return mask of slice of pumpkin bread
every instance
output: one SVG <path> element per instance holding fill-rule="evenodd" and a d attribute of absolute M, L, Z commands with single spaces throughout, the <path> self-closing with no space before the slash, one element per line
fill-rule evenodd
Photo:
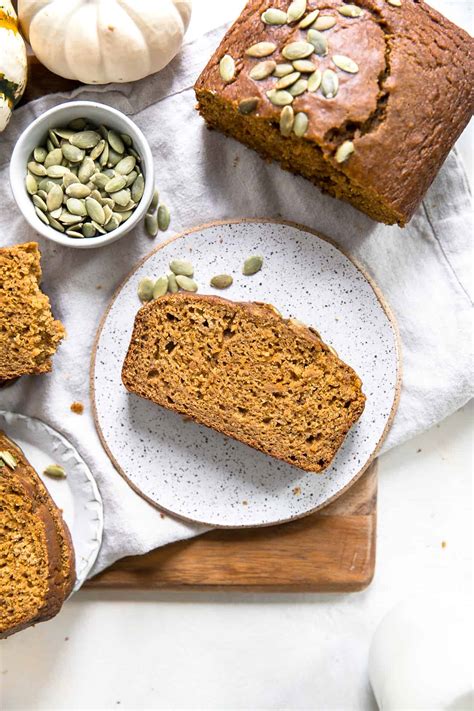
<path fill-rule="evenodd" d="M 295 321 L 283 319 L 273 307 L 268 304 L 231 302 L 218 297 L 179 293 L 162 297 L 142 307 L 136 316 L 133 333 L 122 371 L 122 380 L 128 390 L 306 471 L 319 472 L 328 467 L 351 427 L 362 414 L 365 402 L 361 381 L 354 371 L 339 359 L 332 349 L 322 342 L 317 332 Z"/>
<path fill-rule="evenodd" d="M 5 434 L 0 432 L 0 637 L 6 637 L 31 625 L 49 619 L 58 613 L 64 601 L 70 593 L 75 579 L 74 553 L 69 532 L 61 514 L 38 476 L 26 459 L 23 453 Z"/>
<path fill-rule="evenodd" d="M 53 318 L 48 297 L 40 290 L 39 283 L 41 278 L 40 255 L 37 243 L 32 242 L 0 249 L 0 382 L 11 380 L 22 375 L 44 373 L 52 370 L 51 358 L 65 334 L 65 330 L 60 321 Z"/>

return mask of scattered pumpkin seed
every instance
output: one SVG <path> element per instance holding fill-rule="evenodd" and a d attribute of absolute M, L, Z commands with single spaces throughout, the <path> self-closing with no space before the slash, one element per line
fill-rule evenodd
<path fill-rule="evenodd" d="M 303 112 L 298 112 L 295 117 L 293 128 L 294 133 L 298 137 L 303 137 L 307 130 L 309 124 L 309 120 L 307 114 Z"/>
<path fill-rule="evenodd" d="M 176 275 L 176 281 L 179 287 L 185 291 L 190 292 L 195 292 L 198 290 L 198 286 L 194 279 L 183 275 Z"/>
<path fill-rule="evenodd" d="M 321 70 L 317 69 L 313 74 L 312 73 L 308 79 L 307 91 L 311 92 L 316 92 L 321 84 L 322 76 Z"/>
<path fill-rule="evenodd" d="M 254 275 L 261 270 L 263 263 L 263 257 L 259 255 L 252 255 L 245 260 L 242 270 L 242 273 L 246 276 Z"/>
<path fill-rule="evenodd" d="M 177 293 L 179 289 L 179 287 L 176 280 L 176 275 L 172 273 L 168 275 L 168 289 L 170 293 Z"/>
<path fill-rule="evenodd" d="M 298 41 L 290 43 L 283 48 L 282 53 L 283 57 L 291 61 L 305 58 L 311 55 L 314 51 L 314 46 L 310 42 Z"/>
<path fill-rule="evenodd" d="M 298 27 L 302 29 L 308 28 L 310 26 L 314 23 L 317 18 L 319 14 L 319 10 L 315 9 L 300 21 Z"/>
<path fill-rule="evenodd" d="M 335 154 L 335 158 L 336 162 L 341 163 L 345 162 L 354 151 L 354 145 L 352 141 L 346 140 L 339 146 Z"/>
<path fill-rule="evenodd" d="M 277 77 L 279 78 L 284 76 L 293 72 L 294 68 L 292 64 L 286 63 L 280 63 L 278 64 L 277 64 L 273 72 L 273 76 Z"/>
<path fill-rule="evenodd" d="M 298 21 L 305 13 L 307 4 L 306 0 L 294 0 L 290 4 L 288 8 L 287 15 L 287 22 L 290 23 Z"/>
<path fill-rule="evenodd" d="M 144 303 L 151 301 L 153 298 L 153 294 L 154 282 L 148 277 L 144 277 L 146 278 L 141 279 L 138 285 L 138 289 L 137 291 L 139 299 Z"/>
<path fill-rule="evenodd" d="M 34 149 L 33 154 L 34 160 L 38 163 L 44 163 L 47 153 L 46 149 L 43 147 L 39 146 Z"/>
<path fill-rule="evenodd" d="M 248 56 L 258 58 L 262 58 L 271 55 L 277 48 L 275 44 L 271 42 L 267 42 L 263 41 L 255 44 L 248 48 L 245 53 Z"/>
<path fill-rule="evenodd" d="M 0 452 L 0 458 L 4 463 L 6 465 L 11 469 L 14 470 L 16 467 L 18 462 L 17 461 L 16 457 L 8 451 L 7 450 L 3 450 L 1 451 Z"/>
<path fill-rule="evenodd" d="M 181 275 L 191 277 L 194 275 L 194 268 L 191 262 L 184 260 L 179 259 L 175 259 L 170 262 L 169 267 L 172 273 L 176 275 Z"/>
<path fill-rule="evenodd" d="M 311 61 L 302 59 L 304 60 L 296 60 L 292 63 L 295 70 L 301 73 L 311 73 L 315 71 L 317 67 Z"/>
<path fill-rule="evenodd" d="M 338 12 L 342 15 L 346 17 L 354 18 L 359 17 L 363 15 L 363 10 L 356 5 L 350 4 L 344 4 L 338 8 Z"/>
<path fill-rule="evenodd" d="M 168 289 L 169 281 L 167 276 L 162 276 L 157 279 L 154 285 L 152 295 L 153 293 L 153 299 L 159 298 L 167 293 Z"/>
<path fill-rule="evenodd" d="M 251 113 L 257 108 L 259 101 L 258 97 L 250 97 L 242 100 L 239 103 L 238 109 L 240 114 L 246 115 Z"/>
<path fill-rule="evenodd" d="M 283 11 L 276 8 L 269 8 L 261 14 L 261 19 L 265 24 L 272 25 L 279 25 L 286 24 L 287 20 L 287 14 Z"/>
<path fill-rule="evenodd" d="M 293 97 L 288 91 L 284 90 L 271 90 L 266 92 L 267 96 L 273 105 L 278 106 L 283 106 L 291 104 L 293 101 Z"/>
<path fill-rule="evenodd" d="M 148 209 L 148 212 L 153 212 L 157 209 L 159 202 L 159 190 L 155 189 L 151 202 Z"/>
<path fill-rule="evenodd" d="M 336 23 L 336 18 L 331 15 L 320 15 L 315 22 L 312 28 L 319 31 L 325 31 L 331 29 Z"/>
<path fill-rule="evenodd" d="M 281 134 L 286 137 L 290 136 L 291 132 L 293 128 L 294 118 L 294 113 L 293 109 L 290 104 L 286 106 L 284 106 L 280 114 L 280 121 L 279 125 Z"/>
<path fill-rule="evenodd" d="M 277 65 L 274 60 L 266 60 L 258 63 L 253 66 L 249 73 L 249 77 L 254 80 L 259 81 L 265 79 L 273 73 Z"/>
<path fill-rule="evenodd" d="M 233 276 L 225 274 L 221 274 L 213 277 L 210 281 L 211 286 L 217 289 L 225 289 L 231 286 L 233 282 Z"/>
<path fill-rule="evenodd" d="M 158 233 L 158 222 L 156 214 L 147 213 L 145 217 L 145 227 L 147 232 L 150 237 L 155 237 Z"/>
<path fill-rule="evenodd" d="M 55 478 L 59 478 L 64 479 L 67 475 L 65 470 L 61 465 L 53 464 L 48 466 L 43 470 L 43 474 L 50 477 Z"/>
<path fill-rule="evenodd" d="M 308 41 L 312 44 L 316 53 L 320 56 L 326 56 L 328 52 L 328 42 L 326 36 L 317 30 L 313 29 L 309 29 L 307 35 Z"/>
<path fill-rule="evenodd" d="M 339 86 L 339 82 L 337 74 L 331 69 L 327 69 L 322 73 L 321 87 L 321 91 L 325 98 L 330 99 L 335 97 L 338 91 Z"/>
<path fill-rule="evenodd" d="M 306 92 L 308 83 L 306 79 L 299 79 L 296 83 L 289 87 L 288 92 L 294 97 L 298 96 Z"/>
<path fill-rule="evenodd" d="M 348 73 L 354 74 L 358 72 L 359 68 L 356 62 L 350 58 L 344 55 L 333 55 L 332 58 L 333 63 L 340 69 Z"/>
<path fill-rule="evenodd" d="M 226 54 L 221 58 L 219 65 L 219 69 L 220 75 L 222 80 L 227 83 L 231 82 L 234 78 L 235 74 L 235 61 L 230 55 Z"/>

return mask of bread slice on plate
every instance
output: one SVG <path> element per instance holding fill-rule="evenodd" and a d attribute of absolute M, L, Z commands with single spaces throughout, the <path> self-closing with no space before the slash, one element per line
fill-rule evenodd
<path fill-rule="evenodd" d="M 365 402 L 360 377 L 322 341 L 317 332 L 295 321 L 283 319 L 272 305 L 257 303 L 237 303 L 213 296 L 180 293 L 163 297 L 141 307 L 136 317 L 132 337 L 122 370 L 122 381 L 129 391 L 184 415 L 233 438 L 306 471 L 320 472 L 329 466 L 349 430 L 362 414 Z"/>
<path fill-rule="evenodd" d="M 75 567 L 74 552 L 69 531 L 60 511 L 53 501 L 44 485 L 19 448 L 4 433 L 0 431 L 0 637 L 7 637 L 33 624 L 49 619 L 58 613 L 73 587 L 75 579 Z"/>
<path fill-rule="evenodd" d="M 22 375 L 46 373 L 50 371 L 52 366 L 51 359 L 65 334 L 65 330 L 61 322 L 54 319 L 48 298 L 39 287 L 41 277 L 40 254 L 37 243 L 31 242 L 0 249 L 0 330 L 0 386 Z"/>

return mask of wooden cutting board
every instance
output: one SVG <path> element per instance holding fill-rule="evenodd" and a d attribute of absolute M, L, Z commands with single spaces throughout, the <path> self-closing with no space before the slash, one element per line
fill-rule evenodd
<path fill-rule="evenodd" d="M 162 547 L 142 556 L 124 558 L 88 582 L 86 588 L 105 589 L 216 590 L 311 592 L 346 592 L 362 590 L 370 583 L 375 569 L 376 526 L 377 462 L 374 462 L 350 490 L 320 512 L 287 524 L 267 528 L 212 531 L 200 537 Z M 79 84 L 53 75 L 31 57 L 28 89 L 20 105 L 49 93 L 70 91 Z"/>

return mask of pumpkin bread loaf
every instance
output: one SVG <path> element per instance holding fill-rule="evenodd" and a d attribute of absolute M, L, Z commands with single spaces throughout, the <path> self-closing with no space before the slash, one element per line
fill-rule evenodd
<path fill-rule="evenodd" d="M 0 637 L 6 637 L 31 625 L 49 619 L 58 613 L 65 599 L 70 595 L 75 579 L 74 553 L 69 531 L 58 509 L 38 476 L 26 459 L 23 453 L 4 433 L 0 432 L 0 452 L 6 455 L 7 459 L 0 457 Z"/>
<path fill-rule="evenodd" d="M 389 224 L 407 224 L 449 152 L 472 115 L 474 107 L 474 40 L 421 0 L 356 0 L 355 5 L 336 0 L 250 0 L 204 69 L 195 86 L 199 110 L 209 126 L 219 129 L 259 152 L 265 158 L 278 160 L 285 169 L 302 175 L 333 196 L 345 200 L 375 220 Z"/>
<path fill-rule="evenodd" d="M 142 307 L 136 316 L 133 333 L 122 371 L 122 380 L 128 390 L 306 471 L 319 472 L 328 467 L 350 428 L 362 414 L 365 401 L 359 377 L 322 341 L 316 332 L 297 322 L 283 319 L 271 305 L 256 303 L 239 303 L 212 296 L 180 293 L 160 298 Z"/>
<path fill-rule="evenodd" d="M 41 278 L 40 255 L 37 243 L 32 242 L 0 249 L 0 384 L 23 375 L 44 373 L 52 370 L 51 358 L 65 334 L 65 330 L 60 321 L 53 318 L 48 297 L 40 290 L 39 283 Z"/>

